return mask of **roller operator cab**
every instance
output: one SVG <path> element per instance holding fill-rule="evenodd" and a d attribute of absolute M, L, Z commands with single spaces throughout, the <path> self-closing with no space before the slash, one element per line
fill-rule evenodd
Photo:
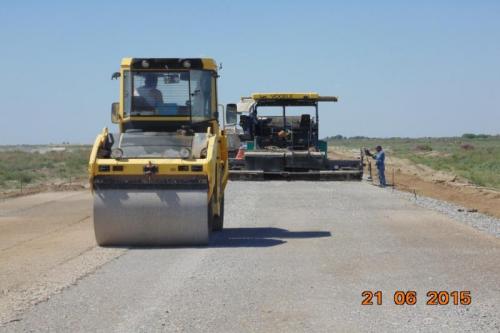
<path fill-rule="evenodd" d="M 319 139 L 319 102 L 337 102 L 337 96 L 321 96 L 316 93 L 308 92 L 306 93 L 255 93 L 248 97 L 242 97 L 240 103 L 226 106 L 225 125 L 228 136 L 230 160 L 230 178 L 242 180 L 267 179 L 334 180 L 361 179 L 363 171 L 362 156 L 358 159 L 352 160 L 334 160 L 328 158 L 327 142 Z"/>
<path fill-rule="evenodd" d="M 200 245 L 208 243 L 211 230 L 222 230 L 224 211 L 224 191 L 228 178 L 228 155 L 226 138 L 218 123 L 217 84 L 217 66 L 214 60 L 195 58 L 126 58 L 122 60 L 120 71 L 113 74 L 120 84 L 120 101 L 112 104 L 111 116 L 112 122 L 118 124 L 118 133 L 111 133 L 106 127 L 97 137 L 90 157 L 89 168 L 90 182 L 94 199 L 94 224 L 96 240 L 99 245 Z"/>

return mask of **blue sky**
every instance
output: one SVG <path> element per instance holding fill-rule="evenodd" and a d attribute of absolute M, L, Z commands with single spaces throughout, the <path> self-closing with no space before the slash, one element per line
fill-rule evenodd
<path fill-rule="evenodd" d="M 321 135 L 411 136 L 452 136 L 467 132 L 500 134 L 500 1 L 315 1 L 304 1 L 83 1 L 76 4 L 69 1 L 14 1 L 3 3 L 0 13 L 1 71 L 0 89 L 2 125 L 0 144 L 35 143 L 90 143 L 104 126 L 114 126 L 109 122 L 110 104 L 118 98 L 118 83 L 110 80 L 111 73 L 117 70 L 122 57 L 212 57 L 223 64 L 219 86 L 219 100 L 224 103 L 233 102 L 254 91 L 316 91 L 340 96 L 339 104 L 325 103 L 321 109 Z"/>

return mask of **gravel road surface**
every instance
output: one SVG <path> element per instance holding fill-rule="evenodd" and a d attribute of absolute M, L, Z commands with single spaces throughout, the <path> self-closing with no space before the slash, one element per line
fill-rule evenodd
<path fill-rule="evenodd" d="M 49 332 L 155 332 L 159 331 L 214 332 L 240 332 L 427 331 L 500 331 L 500 240 L 454 220 L 443 214 L 417 205 L 384 189 L 356 182 L 231 182 L 226 193 L 225 231 L 213 235 L 210 246 L 197 248 L 149 248 L 111 249 L 114 259 L 100 263 L 98 267 L 58 293 L 20 313 L 16 318 L 0 327 L 1 332 L 44 331 Z M 471 291 L 472 305 L 427 305 L 427 291 Z M 417 292 L 417 305 L 394 305 L 393 294 L 397 290 Z M 383 305 L 361 305 L 361 293 L 366 290 L 383 291 Z M 81 205 L 89 205 L 89 196 L 81 197 Z"/>

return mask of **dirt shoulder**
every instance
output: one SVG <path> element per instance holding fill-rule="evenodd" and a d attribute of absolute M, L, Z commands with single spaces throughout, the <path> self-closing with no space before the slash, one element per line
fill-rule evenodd
<path fill-rule="evenodd" d="M 51 182 L 44 182 L 36 184 L 30 184 L 30 185 L 15 189 L 0 189 L 0 200 L 4 199 L 13 198 L 47 192 L 75 191 L 83 190 L 88 187 L 88 181 L 78 181 L 70 183 L 66 183 L 62 182 L 53 181 Z"/>
<path fill-rule="evenodd" d="M 425 196 L 458 204 L 465 207 L 470 210 L 475 210 L 495 217 L 500 218 L 500 191 L 485 188 L 476 186 L 457 176 L 452 174 L 434 170 L 426 166 L 421 165 L 417 165 L 408 160 L 402 159 L 388 155 L 386 161 L 386 176 L 388 183 L 394 184 L 397 189 Z M 351 150 L 340 147 L 334 147 L 330 153 L 330 158 L 351 158 L 359 156 L 359 150 Z M 372 171 L 375 182 L 377 178 L 375 166 Z M 365 174 L 369 175 L 368 168 L 365 168 Z"/>
<path fill-rule="evenodd" d="M 89 191 L 64 191 L 43 193 L 1 200 L 0 207 L 0 324 L 13 320 L 17 315 L 34 304 L 44 301 L 54 294 L 77 281 L 83 276 L 91 273 L 105 263 L 121 254 L 124 249 L 105 249 L 96 246 L 91 221 L 91 197 Z"/>

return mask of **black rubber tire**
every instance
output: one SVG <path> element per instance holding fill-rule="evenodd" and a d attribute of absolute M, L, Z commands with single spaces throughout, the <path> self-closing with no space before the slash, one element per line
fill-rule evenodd
<path fill-rule="evenodd" d="M 224 219 L 224 196 L 222 196 L 220 204 L 220 215 L 214 215 L 213 217 L 212 230 L 215 231 L 220 231 L 223 229 Z"/>

